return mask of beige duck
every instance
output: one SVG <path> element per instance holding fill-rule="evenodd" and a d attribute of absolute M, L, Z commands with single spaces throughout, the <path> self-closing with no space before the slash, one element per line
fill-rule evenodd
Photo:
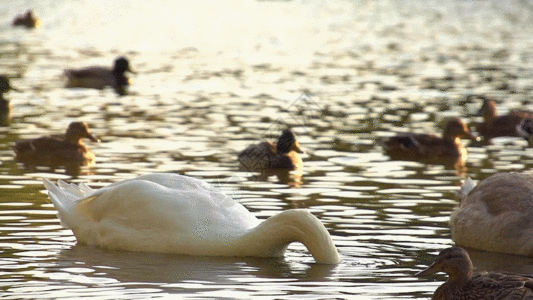
<path fill-rule="evenodd" d="M 533 208 L 533 173 L 526 172 L 522 173 L 499 173 L 486 178 L 476 186 L 472 180 L 467 180 L 463 186 L 461 203 L 458 209 L 452 214 L 450 222 L 452 238 L 457 245 L 481 250 L 522 255 L 533 256 Z"/>
<path fill-rule="evenodd" d="M 442 271 L 448 275 L 448 280 L 439 287 L 433 294 L 432 299 L 437 300 L 487 300 L 491 299 L 506 300 L 520 300 L 533 299 L 533 279 L 518 275 L 512 275 L 496 273 L 490 273 L 474 275 L 472 262 L 467 252 L 463 248 L 457 247 L 451 247 L 440 252 L 434 263 L 424 270 L 414 276 L 425 276 Z"/>

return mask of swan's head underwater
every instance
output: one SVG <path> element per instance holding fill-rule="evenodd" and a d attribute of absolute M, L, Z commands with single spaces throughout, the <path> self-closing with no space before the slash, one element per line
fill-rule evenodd
<path fill-rule="evenodd" d="M 275 257 L 283 256 L 289 244 L 293 242 L 302 242 L 318 263 L 335 264 L 340 262 L 339 255 L 328 231 L 316 217 L 306 210 L 302 209 L 287 210 L 262 221 L 249 212 L 244 206 L 205 182 L 190 177 L 167 173 L 155 173 L 115 183 L 103 188 L 94 190 L 83 184 L 77 185 L 59 181 L 57 186 L 45 178 L 43 180 L 51 200 L 58 211 L 58 215 L 63 225 L 71 229 L 79 243 L 112 249 L 208 256 L 242 256 Z"/>

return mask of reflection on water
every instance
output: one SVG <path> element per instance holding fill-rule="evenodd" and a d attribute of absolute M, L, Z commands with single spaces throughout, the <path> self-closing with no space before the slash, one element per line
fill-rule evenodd
<path fill-rule="evenodd" d="M 447 220 L 456 205 L 461 178 L 483 179 L 496 172 L 525 170 L 533 166 L 533 150 L 520 138 L 496 138 L 489 144 L 463 140 L 469 154 L 463 165 L 389 159 L 375 140 L 398 132 L 442 133 L 441 121 L 458 116 L 471 125 L 480 121 L 481 98 L 472 95 L 486 95 L 498 100 L 500 115 L 514 108 L 530 108 L 532 53 L 530 45 L 531 10 L 521 2 L 415 2 L 399 5 L 393 1 L 226 1 L 224 6 L 194 1 L 106 2 L 55 1 L 53 5 L 46 2 L 8 0 L 0 10 L 0 73 L 8 74 L 20 92 L 4 95 L 14 106 L 12 125 L 0 129 L 0 252 L 0 283 L 7 299 L 33 298 L 52 299 L 80 297 L 109 299 L 163 297 L 178 294 L 186 298 L 276 298 L 427 299 L 446 276 L 438 273 L 434 280 L 412 278 L 442 249 L 452 244 Z M 117 252 L 77 246 L 71 232 L 62 227 L 40 181 L 42 177 L 84 182 L 97 187 L 151 172 L 173 172 L 204 179 L 227 191 L 262 220 L 287 208 L 308 208 L 330 230 L 343 262 L 335 267 L 317 266 L 301 244 L 291 245 L 284 259 L 225 259 Z M 14 141 L 63 132 L 71 121 L 85 121 L 102 143 L 89 145 L 96 156 L 96 164 L 73 179 L 62 168 L 51 174 L 48 169 L 27 170 L 13 159 Z M 296 132 L 303 149 L 304 171 L 296 178 L 250 172 L 238 168 L 237 153 L 260 140 L 274 140 L 287 125 Z M 113 90 L 65 89 L 64 68 L 107 64 L 119 55 L 127 55 L 135 72 L 129 94 L 118 98 Z M 531 258 L 470 252 L 477 269 L 530 272 Z M 42 27 L 30 31 L 10 26 L 13 17 L 31 7 L 43 21 Z"/>

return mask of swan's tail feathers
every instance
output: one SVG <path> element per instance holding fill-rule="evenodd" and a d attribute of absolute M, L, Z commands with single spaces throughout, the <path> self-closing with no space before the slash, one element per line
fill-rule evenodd
<path fill-rule="evenodd" d="M 462 199 L 466 198 L 471 191 L 476 187 L 476 183 L 469 177 L 464 181 L 462 186 L 461 189 L 461 199 Z"/>
<path fill-rule="evenodd" d="M 68 184 L 60 180 L 58 181 L 58 185 L 56 185 L 47 179 L 43 178 L 44 185 L 48 191 L 49 198 L 50 198 L 54 206 L 58 211 L 58 216 L 63 226 L 70 228 L 75 224 L 76 219 L 76 215 L 75 202 L 80 199 L 80 192 L 73 189 L 72 184 Z"/>

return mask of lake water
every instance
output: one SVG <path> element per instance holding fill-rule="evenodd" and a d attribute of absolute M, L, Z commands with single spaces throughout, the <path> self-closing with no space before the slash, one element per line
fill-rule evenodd
<path fill-rule="evenodd" d="M 533 9 L 530 1 L 420 1 L 274 1 L 230 0 L 218 3 L 210 1 L 34 1 L 4 0 L 0 12 L 0 72 L 12 77 L 12 85 L 21 90 L 7 95 L 14 107 L 14 124 L 0 130 L 0 283 L 2 299 L 137 299 L 158 298 L 325 299 L 427 299 L 446 277 L 442 274 L 420 279 L 412 276 L 431 262 L 438 251 L 453 244 L 447 220 L 457 204 L 461 180 L 469 176 L 478 181 L 496 172 L 525 170 L 533 167 L 533 150 L 519 138 L 499 138 L 489 145 L 465 141 L 470 155 L 463 167 L 390 160 L 375 140 L 405 130 L 440 134 L 445 118 L 458 116 L 473 125 L 482 100 L 467 95 L 486 94 L 498 99 L 500 114 L 514 108 L 531 109 L 533 58 Z M 76 244 L 71 231 L 62 227 L 42 185 L 41 177 L 87 183 L 95 187 L 152 172 L 173 172 L 207 180 L 229 193 L 262 220 L 289 208 L 307 208 L 326 225 L 343 260 L 336 266 L 317 265 L 301 244 L 292 244 L 283 259 L 214 258 L 108 251 Z M 101 143 L 86 142 L 97 156 L 96 164 L 74 179 L 62 172 L 50 173 L 46 168 L 28 169 L 14 161 L 12 147 L 17 139 L 62 133 L 72 120 L 86 121 Z M 237 167 L 236 155 L 248 145 L 259 140 L 273 140 L 289 125 L 298 135 L 305 152 L 302 184 L 287 184 L 274 177 L 262 179 Z M 127 55 L 135 72 L 129 95 L 119 98 L 110 90 L 64 89 L 63 69 L 97 64 L 110 66 L 117 55 Z M 469 251 L 477 269 L 533 273 L 532 258 Z M 10 27 L 11 19 L 31 7 L 44 23 L 36 31 Z"/>

